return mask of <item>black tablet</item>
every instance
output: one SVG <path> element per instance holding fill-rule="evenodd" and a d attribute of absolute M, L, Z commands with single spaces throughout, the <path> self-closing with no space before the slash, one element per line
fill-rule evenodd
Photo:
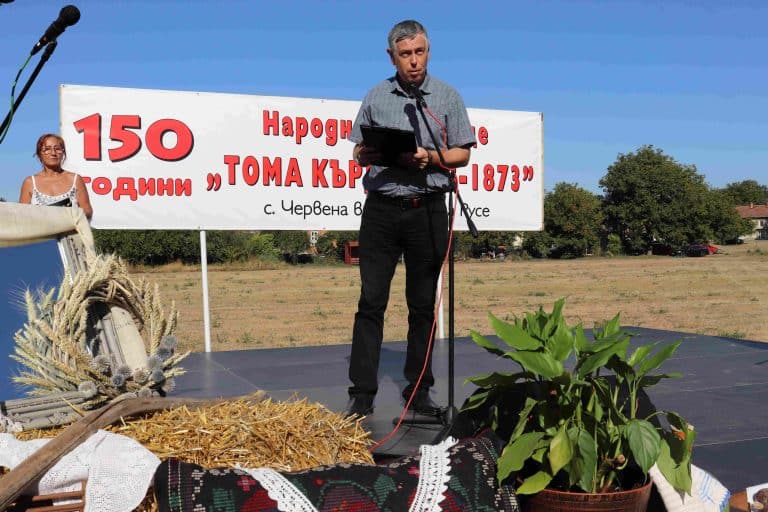
<path fill-rule="evenodd" d="M 394 164 L 399 153 L 412 153 L 416 152 L 417 147 L 415 135 L 413 131 L 404 130 L 379 126 L 360 125 L 363 138 L 363 145 L 375 148 L 382 154 L 382 161 L 374 164 L 384 166 Z"/>
<path fill-rule="evenodd" d="M 71 198 L 67 197 L 65 198 L 53 203 L 51 203 L 47 206 L 58 206 L 71 207 L 72 203 Z"/>

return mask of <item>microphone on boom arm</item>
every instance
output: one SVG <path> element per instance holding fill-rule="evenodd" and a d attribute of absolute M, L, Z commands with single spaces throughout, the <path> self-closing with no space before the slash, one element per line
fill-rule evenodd
<path fill-rule="evenodd" d="M 423 95 L 418 85 L 412 82 L 408 82 L 407 85 L 408 93 L 414 98 L 415 98 L 418 106 L 422 107 L 426 106 L 425 99 L 424 101 Z"/>
<path fill-rule="evenodd" d="M 67 27 L 76 24 L 80 18 L 80 11 L 75 5 L 67 5 L 61 9 L 58 18 L 52 22 L 43 35 L 31 50 L 30 55 L 34 55 L 50 42 L 54 41 L 65 31 Z"/>

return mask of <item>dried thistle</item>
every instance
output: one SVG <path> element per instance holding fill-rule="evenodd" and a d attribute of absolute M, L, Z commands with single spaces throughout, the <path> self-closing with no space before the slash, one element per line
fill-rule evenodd
<path fill-rule="evenodd" d="M 90 381 L 82 381 L 78 386 L 78 390 L 84 393 L 87 400 L 88 399 L 93 398 L 98 392 L 97 386 L 94 382 Z"/>

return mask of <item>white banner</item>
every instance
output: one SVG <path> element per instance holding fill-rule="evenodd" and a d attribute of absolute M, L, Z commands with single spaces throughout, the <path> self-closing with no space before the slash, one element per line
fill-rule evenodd
<path fill-rule="evenodd" d="M 363 169 L 351 160 L 352 143 L 347 140 L 360 102 L 335 100 L 61 85 L 61 133 L 67 144 L 66 168 L 84 176 L 94 209 L 92 227 L 117 229 L 288 230 L 357 230 L 365 196 L 362 184 Z M 540 230 L 543 222 L 543 122 L 541 113 L 468 109 L 478 142 L 467 167 L 458 169 L 459 190 L 481 231 Z M 467 230 L 461 211 L 455 229 Z"/>

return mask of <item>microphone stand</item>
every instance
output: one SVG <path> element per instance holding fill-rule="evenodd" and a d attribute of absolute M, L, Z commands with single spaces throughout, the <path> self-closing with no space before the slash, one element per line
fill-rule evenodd
<path fill-rule="evenodd" d="M 38 63 L 26 82 L 19 95 L 14 102 L 2 123 L 0 126 L 0 144 L 4 138 L 4 134 L 14 114 L 23 100 L 32 84 L 44 66 L 53 53 L 57 45 L 57 41 L 55 40 L 47 44 L 43 53 Z"/>
<path fill-rule="evenodd" d="M 449 248 L 448 268 L 449 316 L 448 343 L 448 406 L 439 417 L 427 419 L 407 419 L 403 423 L 412 424 L 441 424 L 443 428 L 435 439 L 435 443 L 444 440 L 450 432 L 457 414 L 457 410 L 455 406 L 454 384 L 455 364 L 454 344 L 455 340 L 454 329 L 455 324 L 454 303 L 455 296 L 454 289 L 455 276 L 454 267 L 454 244 L 452 239 Z M 475 239 L 478 235 L 478 231 L 471 217 L 467 207 L 458 191 L 455 169 L 450 170 L 451 187 L 448 192 L 448 204 L 449 226 L 453 225 L 455 213 L 452 194 L 455 193 L 471 234 Z M 412 86 L 412 93 L 416 100 L 416 104 L 438 155 L 442 167 L 448 169 L 438 141 L 430 127 L 424 111 L 425 102 L 421 93 L 417 86 Z"/>

